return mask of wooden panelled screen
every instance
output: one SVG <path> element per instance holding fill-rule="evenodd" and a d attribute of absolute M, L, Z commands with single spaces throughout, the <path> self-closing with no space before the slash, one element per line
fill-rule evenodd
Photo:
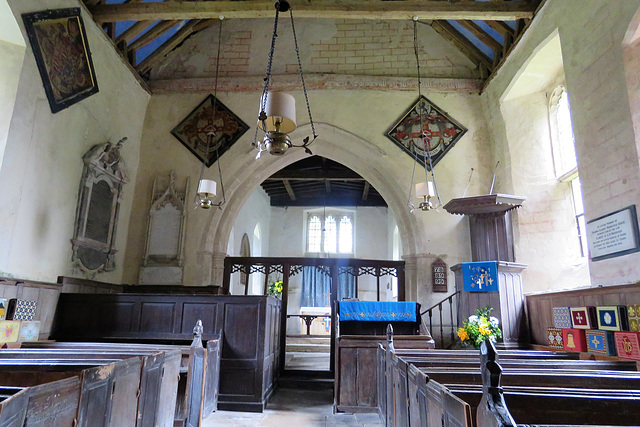
<path fill-rule="evenodd" d="M 341 258 L 291 258 L 269 257 L 226 257 L 224 265 L 223 291 L 226 295 L 230 292 L 231 274 L 238 272 L 243 273 L 248 277 L 252 274 L 261 273 L 265 275 L 263 294 L 267 293 L 270 275 L 277 274 L 282 277 L 283 285 L 281 319 L 281 330 L 286 332 L 288 293 L 289 278 L 302 272 L 303 267 L 311 266 L 323 272 L 331 277 L 331 287 L 330 304 L 332 308 L 331 321 L 331 348 L 330 371 L 334 370 L 336 323 L 336 312 L 338 289 L 338 278 L 340 274 L 348 274 L 354 276 L 355 286 L 355 294 L 358 298 L 358 278 L 367 275 L 376 277 L 377 283 L 376 295 L 379 302 L 381 293 L 381 277 L 389 275 L 397 278 L 398 294 L 398 301 L 405 301 L 405 261 L 373 260 Z M 280 337 L 281 341 L 281 349 L 286 349 L 286 333 L 282 333 Z M 280 357 L 280 370 L 284 371 L 285 357 Z M 247 285 L 244 286 L 244 294 L 248 295 L 248 287 L 252 280 L 247 280 Z"/>

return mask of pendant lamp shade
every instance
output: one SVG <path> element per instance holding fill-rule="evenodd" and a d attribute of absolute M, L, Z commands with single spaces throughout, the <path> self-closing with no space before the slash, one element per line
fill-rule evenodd
<path fill-rule="evenodd" d="M 434 186 L 432 181 L 428 181 L 424 182 L 420 182 L 415 184 L 416 190 L 416 197 L 434 197 L 435 195 L 435 191 Z"/>
<path fill-rule="evenodd" d="M 260 105 L 265 105 L 264 111 L 267 117 L 264 123 L 259 120 L 257 125 L 265 132 L 274 132 L 289 133 L 296 129 L 296 118 L 295 99 L 290 93 L 275 91 L 271 91 L 266 94 L 266 102 L 262 101 Z M 266 129 L 263 127 L 266 123 Z"/>
<path fill-rule="evenodd" d="M 197 194 L 201 197 L 206 198 L 215 197 L 216 195 L 217 184 L 214 180 L 201 179 L 199 182 Z"/>

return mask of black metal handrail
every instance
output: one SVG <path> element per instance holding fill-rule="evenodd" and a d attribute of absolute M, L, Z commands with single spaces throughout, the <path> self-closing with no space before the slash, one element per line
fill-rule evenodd
<path fill-rule="evenodd" d="M 460 294 L 460 291 L 456 291 L 431 307 L 421 312 L 421 317 L 428 312 L 429 318 L 429 332 L 433 335 L 432 319 L 433 315 L 433 310 L 437 307 L 439 311 L 439 315 L 440 343 L 440 347 L 444 347 L 444 331 L 443 322 L 442 307 L 443 303 L 449 302 L 450 314 L 451 322 L 450 326 L 451 330 L 450 334 L 451 342 L 452 344 L 455 340 L 455 332 L 458 327 L 457 321 L 458 317 L 456 314 L 456 323 L 454 326 L 454 321 L 453 298 L 459 294 Z"/>

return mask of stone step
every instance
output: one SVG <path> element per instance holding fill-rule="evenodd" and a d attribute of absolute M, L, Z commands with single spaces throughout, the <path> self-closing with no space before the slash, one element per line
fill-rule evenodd
<path fill-rule="evenodd" d="M 290 336 L 288 334 L 286 340 L 287 345 L 292 344 L 325 344 L 329 345 L 331 341 L 330 335 L 326 337 L 316 336 Z"/>
<path fill-rule="evenodd" d="M 312 352 L 325 353 L 329 353 L 331 348 L 330 344 L 315 344 L 309 343 L 291 344 L 287 343 L 286 348 L 286 352 Z"/>

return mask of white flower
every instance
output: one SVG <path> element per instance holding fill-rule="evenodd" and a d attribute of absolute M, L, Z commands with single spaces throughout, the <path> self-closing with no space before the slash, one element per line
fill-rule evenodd
<path fill-rule="evenodd" d="M 474 322 L 478 321 L 479 317 L 477 315 L 473 315 L 468 318 L 469 323 L 470 322 Z"/>
<path fill-rule="evenodd" d="M 492 316 L 491 318 L 490 316 L 490 322 L 493 327 L 498 327 L 499 323 L 499 319 L 496 319 L 498 318 Z"/>

